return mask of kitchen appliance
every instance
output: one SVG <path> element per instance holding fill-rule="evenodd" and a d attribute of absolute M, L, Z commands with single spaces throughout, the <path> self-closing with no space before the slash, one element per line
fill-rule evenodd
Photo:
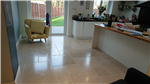
<path fill-rule="evenodd" d="M 83 19 L 83 17 L 82 13 L 78 13 L 79 19 Z"/>
<path fill-rule="evenodd" d="M 138 18 L 138 23 L 145 23 L 149 24 L 150 22 L 150 10 L 149 12 L 150 6 L 150 1 L 148 1 L 134 6 L 132 7 L 140 7 L 140 10 Z"/>
<path fill-rule="evenodd" d="M 77 15 L 72 15 L 72 19 L 74 20 L 78 20 L 79 18 L 79 16 Z"/>
<path fill-rule="evenodd" d="M 132 7 L 150 7 L 149 3 L 150 5 L 150 1 L 146 1 L 146 2 L 141 3 L 134 6 Z"/>
<path fill-rule="evenodd" d="M 147 34 L 148 32 L 150 36 L 150 28 L 147 28 Z"/>
<path fill-rule="evenodd" d="M 108 25 L 106 26 L 111 27 L 112 21 L 112 16 L 110 16 L 108 21 Z"/>
<path fill-rule="evenodd" d="M 150 10 L 149 12 L 150 6 L 150 1 L 146 1 L 146 2 L 139 4 L 138 4 L 132 7 L 140 7 L 140 11 L 138 16 L 138 20 L 137 18 L 136 22 L 132 22 L 134 21 L 131 22 L 135 25 L 140 25 L 140 28 L 144 30 L 142 31 L 147 31 L 147 28 L 150 28 L 150 23 L 149 25 L 150 21 Z"/>

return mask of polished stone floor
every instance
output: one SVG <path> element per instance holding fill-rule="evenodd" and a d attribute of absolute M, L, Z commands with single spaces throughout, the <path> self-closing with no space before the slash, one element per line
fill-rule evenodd
<path fill-rule="evenodd" d="M 61 83 L 68 84 L 108 84 L 114 81 L 119 79 L 124 78 L 127 68 L 109 56 L 105 53 L 97 49 L 92 49 L 91 46 L 91 40 L 78 40 L 71 37 L 63 36 L 49 36 L 49 38 L 47 38 L 46 44 L 43 38 L 41 41 L 39 39 L 35 40 L 33 44 L 30 42 L 25 38 L 20 40 L 17 47 L 18 59 L 20 65 L 17 76 L 16 81 L 17 84 L 46 84 L 57 84 Z"/>

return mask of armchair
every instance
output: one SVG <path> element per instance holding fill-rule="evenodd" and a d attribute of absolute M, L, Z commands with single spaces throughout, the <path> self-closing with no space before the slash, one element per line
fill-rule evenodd
<path fill-rule="evenodd" d="M 141 72 L 134 68 L 129 68 L 124 79 L 125 80 L 121 79 L 116 81 L 112 83 L 109 84 L 150 84 L 150 77 L 147 75 Z"/>
<path fill-rule="evenodd" d="M 39 39 L 44 38 L 45 40 L 46 43 L 46 37 L 47 39 L 49 35 L 49 31 L 50 27 L 44 24 L 46 23 L 41 21 L 43 20 L 35 19 L 25 19 L 25 30 L 28 37 L 28 38 L 32 40 L 32 44 L 34 39 Z"/>

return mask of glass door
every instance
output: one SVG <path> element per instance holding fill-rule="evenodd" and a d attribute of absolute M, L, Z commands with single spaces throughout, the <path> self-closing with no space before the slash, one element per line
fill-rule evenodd
<path fill-rule="evenodd" d="M 64 1 L 60 1 L 52 0 L 51 3 L 51 34 L 64 34 Z"/>
<path fill-rule="evenodd" d="M 45 19 L 46 15 L 46 0 L 42 0 L 38 1 L 34 0 L 31 0 L 31 4 L 32 18 L 35 19 L 43 19 L 41 20 L 46 21 Z"/>

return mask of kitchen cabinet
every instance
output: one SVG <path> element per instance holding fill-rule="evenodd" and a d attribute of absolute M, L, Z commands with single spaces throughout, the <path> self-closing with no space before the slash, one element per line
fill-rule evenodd
<path fill-rule="evenodd" d="M 94 24 L 96 24 L 96 22 L 91 22 L 77 21 L 73 21 L 73 37 L 77 39 L 91 39 L 93 34 L 94 28 Z"/>
<path fill-rule="evenodd" d="M 92 37 L 94 30 L 94 26 L 95 22 L 84 22 L 83 35 L 82 37 L 85 38 L 92 38 Z"/>
<path fill-rule="evenodd" d="M 109 29 L 105 28 L 101 26 L 96 26 L 94 29 L 94 31 L 92 43 L 92 48 L 98 48 L 113 58 L 127 67 L 132 67 L 136 68 L 146 74 L 147 74 L 148 71 L 150 71 L 149 67 L 150 65 L 150 41 L 147 40 L 149 39 L 143 38 L 139 37 L 141 36 L 137 36 L 126 34 L 125 34 L 122 32 L 114 31 L 114 29 L 113 28 Z"/>
<path fill-rule="evenodd" d="M 86 21 L 77 21 L 73 20 L 73 32 L 72 30 L 73 34 L 73 37 L 77 39 L 91 39 L 93 35 L 94 29 L 94 24 L 101 24 L 106 23 L 106 24 L 109 22 L 92 22 L 88 21 L 90 22 Z M 117 24 L 120 22 L 112 22 L 112 24 Z"/>
<path fill-rule="evenodd" d="M 83 34 L 83 30 L 84 24 L 83 26 L 84 22 L 82 21 L 73 21 L 73 32 L 72 30 L 73 34 L 73 37 L 78 39 L 82 38 Z"/>

